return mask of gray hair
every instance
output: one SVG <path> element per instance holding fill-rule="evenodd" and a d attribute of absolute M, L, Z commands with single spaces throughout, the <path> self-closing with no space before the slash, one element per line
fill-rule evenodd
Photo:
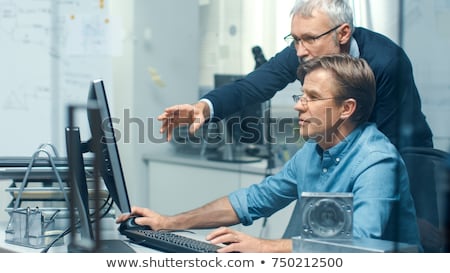
<path fill-rule="evenodd" d="M 297 0 L 294 6 L 291 11 L 291 16 L 299 14 L 304 17 L 311 17 L 314 10 L 319 10 L 327 14 L 331 22 L 331 27 L 337 26 L 345 23 L 349 24 L 353 34 L 354 29 L 353 20 L 353 11 L 348 4 L 346 0 Z"/>

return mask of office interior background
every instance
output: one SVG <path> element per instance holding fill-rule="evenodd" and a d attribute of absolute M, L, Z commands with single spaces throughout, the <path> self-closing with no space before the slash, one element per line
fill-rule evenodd
<path fill-rule="evenodd" d="M 0 81 L 2 85 L 0 100 L 0 122 L 2 126 L 0 156 L 31 156 L 41 143 L 53 143 L 61 155 L 65 154 L 64 128 L 67 124 L 67 106 L 71 104 L 85 104 L 90 81 L 99 78 L 104 79 L 113 116 L 118 119 L 119 147 L 129 192 L 133 205 L 156 208 L 163 213 L 173 213 L 181 208 L 189 209 L 205 201 L 251 182 L 259 182 L 262 176 L 242 172 L 245 166 L 236 166 L 238 175 L 207 172 L 175 162 L 153 162 L 156 157 L 170 156 L 174 158 L 184 157 L 173 152 L 174 145 L 164 142 L 159 130 L 160 124 L 155 118 L 167 107 L 174 104 L 195 102 L 203 92 L 212 88 L 214 74 L 245 74 L 254 70 L 255 62 L 250 48 L 260 46 L 267 59 L 286 46 L 283 37 L 290 32 L 290 10 L 296 0 L 144 0 L 122 1 L 118 0 L 72 1 L 47 0 L 42 1 L 24 0 L 18 1 L 0 0 Z M 349 0 L 355 11 L 355 24 L 383 33 L 402 46 L 411 59 L 416 82 L 422 99 L 423 110 L 433 131 L 435 148 L 450 151 L 450 130 L 448 124 L 450 113 L 450 58 L 447 52 L 450 47 L 450 3 L 446 0 Z M 295 117 L 291 95 L 298 93 L 299 83 L 294 83 L 275 96 L 271 103 L 274 116 Z M 153 200 L 172 200 L 166 196 L 174 187 L 182 189 L 187 203 L 178 206 L 164 205 Z M 83 138 L 88 138 L 90 133 L 84 114 L 80 113 L 78 118 Z M 9 197 L 2 189 L 8 183 L 1 183 L 0 200 L 2 218 L 8 216 L 3 211 Z M 200 182 L 196 181 L 203 173 L 207 176 Z M 161 179 L 157 186 L 148 181 Z M 221 182 L 218 186 L 213 179 Z"/>

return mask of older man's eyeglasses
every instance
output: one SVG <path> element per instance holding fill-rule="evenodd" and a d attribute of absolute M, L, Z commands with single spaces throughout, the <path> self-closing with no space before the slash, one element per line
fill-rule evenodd
<path fill-rule="evenodd" d="M 296 103 L 300 101 L 301 104 L 305 107 L 307 107 L 309 102 L 320 101 L 324 100 L 337 99 L 342 99 L 342 97 L 334 97 L 322 98 L 318 98 L 306 99 L 308 98 L 304 97 L 304 94 L 300 94 L 302 95 L 293 95 L 292 97 L 294 102 Z"/>
<path fill-rule="evenodd" d="M 284 37 L 284 39 L 289 46 L 294 42 L 294 45 L 297 46 L 301 43 L 304 46 L 308 46 L 313 45 L 316 41 L 317 40 L 326 35 L 329 34 L 339 28 L 342 25 L 339 25 L 319 35 L 314 36 L 304 35 L 303 37 L 299 38 L 293 37 L 292 34 L 288 34 L 288 35 Z"/>

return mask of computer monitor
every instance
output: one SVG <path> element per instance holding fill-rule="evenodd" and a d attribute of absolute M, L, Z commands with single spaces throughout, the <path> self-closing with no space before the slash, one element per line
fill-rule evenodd
<path fill-rule="evenodd" d="M 66 142 L 69 164 L 71 187 L 71 197 L 72 203 L 71 214 L 72 237 L 68 252 L 135 252 L 121 240 L 101 240 L 100 228 L 99 195 L 93 200 L 98 203 L 95 206 L 95 219 L 91 220 L 89 205 L 89 199 L 83 155 L 84 152 L 94 152 L 94 171 L 95 193 L 99 192 L 100 186 L 99 173 L 113 201 L 122 213 L 129 213 L 131 209 L 117 146 L 105 89 L 103 80 L 93 80 L 90 85 L 86 110 L 92 138 L 86 142 L 81 142 L 79 130 L 75 125 L 74 116 L 75 107 L 69 107 L 69 125 L 66 129 Z M 74 232 L 78 217 L 81 240 L 74 240 Z M 95 232 L 90 222 L 96 222 Z M 78 215 L 74 214 L 76 208 Z"/>
<path fill-rule="evenodd" d="M 131 209 L 126 186 L 117 144 L 106 93 L 103 80 L 99 79 L 91 82 L 88 98 L 88 105 L 97 107 L 88 107 L 88 121 L 92 137 L 90 141 L 91 151 L 96 147 L 99 147 L 101 163 L 101 174 L 104 182 L 115 204 L 122 213 L 129 213 Z"/>
<path fill-rule="evenodd" d="M 76 222 L 80 220 L 79 229 L 82 239 L 86 239 L 80 244 L 92 244 L 94 236 L 90 221 L 89 198 L 87 183 L 84 160 L 83 159 L 83 151 L 79 128 L 73 125 L 73 115 L 75 111 L 74 107 L 69 108 L 69 120 L 71 121 L 65 131 L 66 139 L 67 156 L 68 160 L 69 168 L 70 197 L 71 203 L 74 204 L 70 207 L 71 223 L 71 227 L 74 231 L 77 225 Z M 77 213 L 78 217 L 74 217 Z"/>

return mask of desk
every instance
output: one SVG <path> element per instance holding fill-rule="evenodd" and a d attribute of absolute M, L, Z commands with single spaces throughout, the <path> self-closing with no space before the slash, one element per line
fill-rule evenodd
<path fill-rule="evenodd" d="M 102 226 L 102 233 L 101 231 L 102 240 L 119 240 L 123 242 L 130 247 L 137 253 L 160 253 L 160 251 L 133 243 L 125 236 L 120 234 L 117 230 L 117 224 L 115 224 L 113 219 L 102 219 L 107 220 L 104 224 L 109 226 Z M 3 221 L 0 221 L 0 253 L 10 252 L 19 253 L 40 253 L 44 248 L 36 248 L 26 247 L 8 243 L 5 242 L 5 231 L 7 222 Z M 55 246 L 51 247 L 48 252 L 51 253 L 67 253 L 68 251 L 67 247 L 70 240 L 70 233 L 64 237 L 64 245 Z M 177 233 L 183 236 L 191 238 L 196 240 L 205 241 L 204 236 L 196 230 L 192 230 L 192 232 L 187 232 Z M 76 234 L 79 236 L 79 233 Z"/>
<path fill-rule="evenodd" d="M 8 222 L 0 221 L 0 253 L 10 252 L 21 253 L 40 253 L 42 250 L 42 248 L 35 249 L 35 248 L 21 246 L 5 242 L 5 231 L 7 223 Z M 112 227 L 103 229 L 102 235 L 102 239 L 107 240 L 120 240 L 124 242 L 130 246 L 134 250 L 138 253 L 144 253 L 159 252 L 157 251 L 146 247 L 131 243 L 127 238 L 119 233 L 115 227 L 111 226 Z M 70 239 L 70 234 L 66 235 L 64 238 L 64 245 L 56 246 L 49 249 L 49 253 L 68 253 L 67 246 Z"/>

